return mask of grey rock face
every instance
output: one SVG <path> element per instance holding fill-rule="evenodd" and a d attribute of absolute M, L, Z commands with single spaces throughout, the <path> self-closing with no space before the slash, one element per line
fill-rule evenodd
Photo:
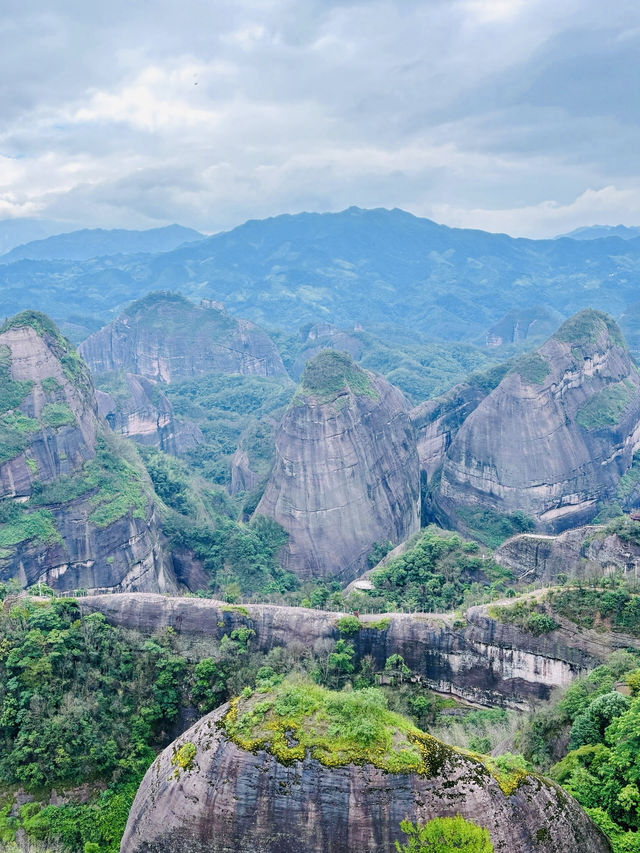
<path fill-rule="evenodd" d="M 95 457 L 97 440 L 106 434 L 107 426 L 99 417 L 93 388 L 86 367 L 62 341 L 27 324 L 9 328 L 0 335 L 0 349 L 8 359 L 10 379 L 32 383 L 16 411 L 30 419 L 28 440 L 16 454 L 0 464 L 0 496 L 7 508 L 14 502 L 27 510 L 22 525 L 11 541 L 0 550 L 0 581 L 16 577 L 25 587 L 41 581 L 58 590 L 82 588 L 112 588 L 120 590 L 175 591 L 177 587 L 169 557 L 164 551 L 151 484 L 141 467 L 139 471 L 146 501 L 143 509 L 132 506 L 111 523 L 100 525 L 91 521 L 97 487 L 78 495 L 51 492 L 48 501 L 39 500 L 34 507 L 27 504 L 36 487 L 71 482 L 62 478 L 82 477 L 84 464 Z M 45 517 L 47 521 L 31 530 L 23 523 L 33 512 Z"/>
<path fill-rule="evenodd" d="M 616 572 L 621 572 L 627 576 L 638 577 L 640 570 L 640 547 L 631 542 L 624 542 L 614 533 L 607 533 L 603 527 L 587 526 L 564 532 L 556 536 L 525 534 L 509 539 L 494 552 L 496 562 L 512 569 L 516 578 L 527 582 L 540 581 L 547 585 L 557 583 L 559 575 L 563 574 L 570 578 L 580 578 L 599 577 Z"/>
<path fill-rule="evenodd" d="M 117 319 L 85 340 L 78 349 L 95 375 L 121 369 L 151 379 L 167 382 L 196 377 L 213 372 L 266 376 L 287 375 L 274 342 L 258 327 L 248 321 L 235 319 L 221 308 L 197 306 L 180 296 L 167 294 L 153 294 L 133 304 Z"/>
<path fill-rule="evenodd" d="M 100 415 L 105 418 L 114 431 L 143 445 L 155 447 L 174 455 L 187 451 L 203 441 L 202 431 L 194 424 L 177 421 L 171 403 L 154 382 L 143 377 L 128 373 L 124 377 L 129 393 L 127 397 L 120 396 L 116 399 L 112 394 L 97 390 L 96 395 Z"/>
<path fill-rule="evenodd" d="M 304 394 L 296 398 L 285 415 L 276 434 L 276 459 L 272 473 L 255 514 L 274 518 L 289 534 L 289 541 L 280 554 L 283 567 L 302 577 L 333 577 L 349 581 L 367 568 L 367 557 L 375 543 L 388 540 L 397 544 L 419 528 L 419 466 L 415 438 L 402 393 L 381 378 L 363 372 L 370 384 L 370 393 L 355 393 L 347 387 L 328 400 L 312 394 Z"/>
<path fill-rule="evenodd" d="M 410 415 L 416 434 L 421 471 L 425 472 L 427 483 L 440 468 L 445 454 L 463 423 L 485 397 L 486 393 L 479 386 L 467 383 L 461 383 L 439 398 L 422 403 L 411 410 Z"/>
<path fill-rule="evenodd" d="M 420 675 L 425 686 L 444 693 L 451 693 L 479 704 L 527 709 L 537 701 L 548 699 L 554 688 L 568 686 L 576 675 L 582 674 L 600 663 L 616 648 L 640 647 L 640 641 L 627 635 L 581 629 L 554 614 L 560 628 L 538 637 L 492 619 L 484 606 L 469 609 L 462 625 L 449 614 L 395 614 L 388 616 L 387 628 L 367 627 L 367 622 L 378 621 L 383 617 L 360 617 L 363 627 L 349 639 L 359 657 L 370 655 L 377 671 L 382 671 L 389 655 L 400 654 L 414 673 Z M 167 597 L 142 593 L 83 597 L 78 602 L 82 612 L 102 612 L 110 623 L 146 634 L 169 627 L 175 630 L 189 655 L 207 657 L 223 635 L 243 626 L 250 627 L 255 633 L 252 643 L 255 650 L 267 652 L 275 646 L 305 649 L 319 647 L 340 637 L 336 624 L 342 614 L 270 605 L 244 605 L 248 615 L 213 600 Z"/>
<path fill-rule="evenodd" d="M 610 843 L 574 801 L 556 785 L 539 777 L 530 776 L 508 797 L 482 763 L 442 745 L 442 765 L 433 775 L 386 773 L 370 765 L 351 765 L 329 768 L 309 757 L 285 767 L 266 751 L 246 752 L 230 741 L 218 724 L 229 706 L 224 706 L 203 718 L 160 755 L 145 775 L 133 804 L 121 846 L 122 853 L 291 853 L 292 849 L 313 853 L 393 853 L 395 840 L 401 840 L 400 822 L 405 818 L 422 824 L 437 816 L 452 816 L 457 813 L 487 828 L 496 852 L 563 853 L 580 850 L 586 853 L 609 853 Z M 191 768 L 177 771 L 173 756 L 187 742 L 196 747 Z"/>
<path fill-rule="evenodd" d="M 520 510 L 534 518 L 540 530 L 554 532 L 589 521 L 596 514 L 596 502 L 612 497 L 621 476 L 630 467 L 634 451 L 640 440 L 640 378 L 616 326 L 606 315 L 587 310 L 572 318 L 534 354 L 525 356 L 467 418 L 446 453 L 436 501 L 442 515 L 458 526 L 464 526 L 464 513 L 485 508 L 502 514 Z"/>

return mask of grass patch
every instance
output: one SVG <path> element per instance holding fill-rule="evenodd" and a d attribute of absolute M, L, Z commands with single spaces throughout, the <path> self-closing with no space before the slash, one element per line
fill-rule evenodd
<path fill-rule="evenodd" d="M 390 710 L 384 692 L 376 687 L 346 692 L 332 691 L 311 682 L 291 677 L 275 685 L 270 683 L 253 691 L 246 689 L 240 697 L 232 701 L 230 709 L 219 724 L 236 744 L 247 751 L 266 750 L 281 763 L 287 765 L 303 759 L 307 753 L 326 767 L 371 764 L 389 773 L 416 773 L 430 777 L 452 771 L 462 756 L 476 764 L 479 773 L 487 772 L 494 776 L 505 794 L 512 793 L 527 776 L 520 769 L 514 774 L 497 767 L 489 759 L 447 745 L 419 729 L 406 717 Z"/>
<path fill-rule="evenodd" d="M 511 605 L 505 606 L 494 605 L 489 608 L 489 615 L 497 621 L 514 625 L 524 632 L 538 636 L 548 633 L 559 627 L 554 620 L 540 609 L 540 605 L 534 600 L 521 600 Z"/>
<path fill-rule="evenodd" d="M 613 319 L 603 312 L 592 309 L 587 309 L 577 313 L 566 321 L 554 335 L 557 340 L 575 345 L 587 343 L 595 343 L 600 335 L 604 333 L 618 346 L 626 348 L 623 336 L 619 328 Z"/>
<path fill-rule="evenodd" d="M 55 377 L 46 377 L 41 383 L 43 390 L 47 393 L 56 393 L 62 389 L 62 387 Z"/>
<path fill-rule="evenodd" d="M 624 380 L 607 387 L 590 398 L 578 409 L 576 419 L 579 425 L 588 431 L 614 426 L 618 424 L 627 407 L 633 398 L 636 389 L 634 384 L 629 380 Z"/>
<path fill-rule="evenodd" d="M 20 413 L 14 411 L 0 414 L 0 464 L 14 458 L 29 447 L 31 434 L 38 431 L 40 427 L 39 422 Z"/>
<path fill-rule="evenodd" d="M 76 418 L 69 406 L 64 403 L 57 402 L 55 403 L 48 403 L 43 407 L 40 418 L 44 426 L 57 429 L 70 424 L 76 423 Z"/>
<path fill-rule="evenodd" d="M 329 350 L 323 350 L 306 365 L 301 381 L 301 389 L 303 393 L 319 397 L 321 402 L 329 402 L 342 392 L 349 391 L 356 395 L 365 396 L 377 399 L 377 393 L 371 384 L 368 374 L 363 369 L 356 365 L 348 354 Z"/>
<path fill-rule="evenodd" d="M 461 507 L 457 509 L 457 514 L 468 528 L 472 536 L 491 548 L 496 548 L 508 538 L 517 534 L 534 530 L 534 521 L 524 513 L 519 511 L 509 514 L 501 514 L 489 508 L 476 509 Z"/>
<path fill-rule="evenodd" d="M 543 384 L 550 371 L 550 364 L 541 356 L 537 352 L 527 353 L 517 358 L 509 373 L 518 373 L 523 380 L 529 384 Z"/>
<path fill-rule="evenodd" d="M 34 540 L 40 543 L 49 544 L 62 541 L 60 536 L 55 526 L 53 516 L 48 510 L 42 509 L 31 511 L 25 506 L 7 499 L 0 506 L 0 548 L 11 548 L 25 541 Z"/>

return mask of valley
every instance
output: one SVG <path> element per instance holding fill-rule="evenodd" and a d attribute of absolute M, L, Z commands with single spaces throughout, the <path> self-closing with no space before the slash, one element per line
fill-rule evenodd
<path fill-rule="evenodd" d="M 640 839 L 635 746 L 640 680 L 640 523 L 630 515 L 640 504 L 640 378 L 633 351 L 636 332 L 623 287 L 568 291 L 563 271 L 588 253 L 591 267 L 609 271 L 613 250 L 634 253 L 636 236 L 528 242 L 527 270 L 548 268 L 549 291 L 536 282 L 536 303 L 506 297 L 507 265 L 522 265 L 523 240 L 450 229 L 394 211 L 349 210 L 341 214 L 267 219 L 212 238 L 174 232 L 142 238 L 71 233 L 11 251 L 0 268 L 5 286 L 27 264 L 53 284 L 36 295 L 25 276 L 17 302 L 6 288 L 6 307 L 24 308 L 0 326 L 0 737 L 0 845 L 8 851 L 107 853 L 292 849 L 292 826 L 306 825 L 305 850 L 392 850 L 402 839 L 401 822 L 458 816 L 487 828 L 494 850 L 632 852 Z M 469 302 L 463 307 L 450 280 L 424 268 L 462 252 L 499 252 L 503 271 L 479 282 L 449 259 Z M 384 272 L 389 302 L 396 287 L 406 294 L 386 316 L 363 291 Z M 92 282 L 69 312 L 56 287 L 74 293 L 87 276 Z M 95 237 L 114 254 L 84 258 Z M 279 251 L 285 230 L 294 230 L 296 250 Z M 346 251 L 358 244 L 371 254 L 366 264 Z M 105 288 L 102 266 L 121 283 Z M 77 243 L 77 252 L 62 260 L 55 253 Z M 203 806 L 212 790 L 216 809 Z"/>

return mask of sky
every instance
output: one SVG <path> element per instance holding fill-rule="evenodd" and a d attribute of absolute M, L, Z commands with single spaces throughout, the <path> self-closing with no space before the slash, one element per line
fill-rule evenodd
<path fill-rule="evenodd" d="M 91 227 L 147 228 L 177 222 L 211 234 L 255 218 L 305 210 L 336 211 L 351 206 L 401 208 L 449 225 L 507 232 L 516 236 L 549 237 L 590 223 L 640 225 L 640 3 L 636 0 L 360 0 L 112 0 L 108 3 L 3 0 L 0 27 L 0 219 L 36 216 Z"/>

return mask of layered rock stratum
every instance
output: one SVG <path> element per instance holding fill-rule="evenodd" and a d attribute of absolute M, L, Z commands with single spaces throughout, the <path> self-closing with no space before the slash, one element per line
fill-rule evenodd
<path fill-rule="evenodd" d="M 585 629 L 554 613 L 557 629 L 537 636 L 492 618 L 486 605 L 469 608 L 462 621 L 451 614 L 391 614 L 384 616 L 360 616 L 360 629 L 349 637 L 359 659 L 370 655 L 375 671 L 383 671 L 387 658 L 398 653 L 426 687 L 484 705 L 528 709 L 532 703 L 548 699 L 553 689 L 567 687 L 573 679 L 601 663 L 616 649 L 640 648 L 640 640 L 626 634 Z M 293 607 L 247 604 L 239 609 L 211 599 L 182 598 L 140 593 L 81 597 L 77 602 L 83 613 L 100 612 L 111 623 L 149 636 L 170 626 L 175 632 L 187 657 L 213 655 L 223 636 L 243 627 L 253 630 L 252 649 L 266 653 L 277 645 L 301 651 L 335 642 L 341 636 L 338 623 L 343 614 Z"/>
<path fill-rule="evenodd" d="M 419 464 L 415 438 L 403 394 L 383 379 L 356 366 L 348 355 L 325 350 L 307 365 L 301 384 L 276 433 L 276 457 L 272 473 L 256 511 L 277 521 L 290 535 L 281 552 L 281 566 L 301 577 L 334 577 L 348 582 L 368 567 L 367 558 L 376 542 L 400 542 L 418 530 L 420 517 Z"/>
<path fill-rule="evenodd" d="M 135 450 L 113 436 L 100 418 L 91 380 L 85 364 L 48 318 L 30 311 L 9 320 L 0 330 L 0 370 L 2 374 L 0 404 L 0 580 L 15 578 L 25 587 L 41 581 L 59 590 L 102 587 L 151 591 L 176 589 L 171 563 L 162 546 L 153 488 Z"/>
<path fill-rule="evenodd" d="M 198 306 L 179 295 L 161 292 L 151 294 L 132 304 L 114 321 L 89 337 L 79 347 L 81 354 L 95 375 L 116 370 L 124 370 L 152 380 L 167 382 L 196 377 L 214 372 L 264 376 L 285 376 L 286 372 L 277 348 L 269 336 L 253 323 L 232 317 L 218 303 L 206 302 Z"/>
<path fill-rule="evenodd" d="M 531 516 L 540 531 L 555 532 L 590 521 L 597 513 L 597 503 L 614 497 L 621 478 L 631 467 L 633 454 L 640 441 L 640 377 L 616 324 L 606 314 L 586 309 L 565 322 L 558 332 L 535 352 L 519 358 L 499 384 L 466 418 L 445 454 L 436 500 L 441 517 L 461 528 L 477 526 L 478 513 L 508 514 L 517 510 Z"/>
<path fill-rule="evenodd" d="M 312 686 L 286 684 L 231 702 L 203 718 L 163 752 L 146 773 L 133 804 L 121 846 L 122 853 L 243 853 L 289 853 L 294 850 L 316 853 L 391 853 L 402 838 L 400 822 L 407 819 L 422 825 L 434 817 L 460 815 L 488 829 L 495 851 L 563 853 L 572 850 L 594 853 L 610 852 L 609 842 L 575 802 L 553 782 L 522 772 L 501 775 L 489 761 L 465 754 L 416 729 L 408 720 L 387 711 L 381 699 L 369 698 L 365 708 L 357 695 L 334 694 Z M 360 714 L 372 740 L 365 742 L 357 735 L 356 719 Z"/>

